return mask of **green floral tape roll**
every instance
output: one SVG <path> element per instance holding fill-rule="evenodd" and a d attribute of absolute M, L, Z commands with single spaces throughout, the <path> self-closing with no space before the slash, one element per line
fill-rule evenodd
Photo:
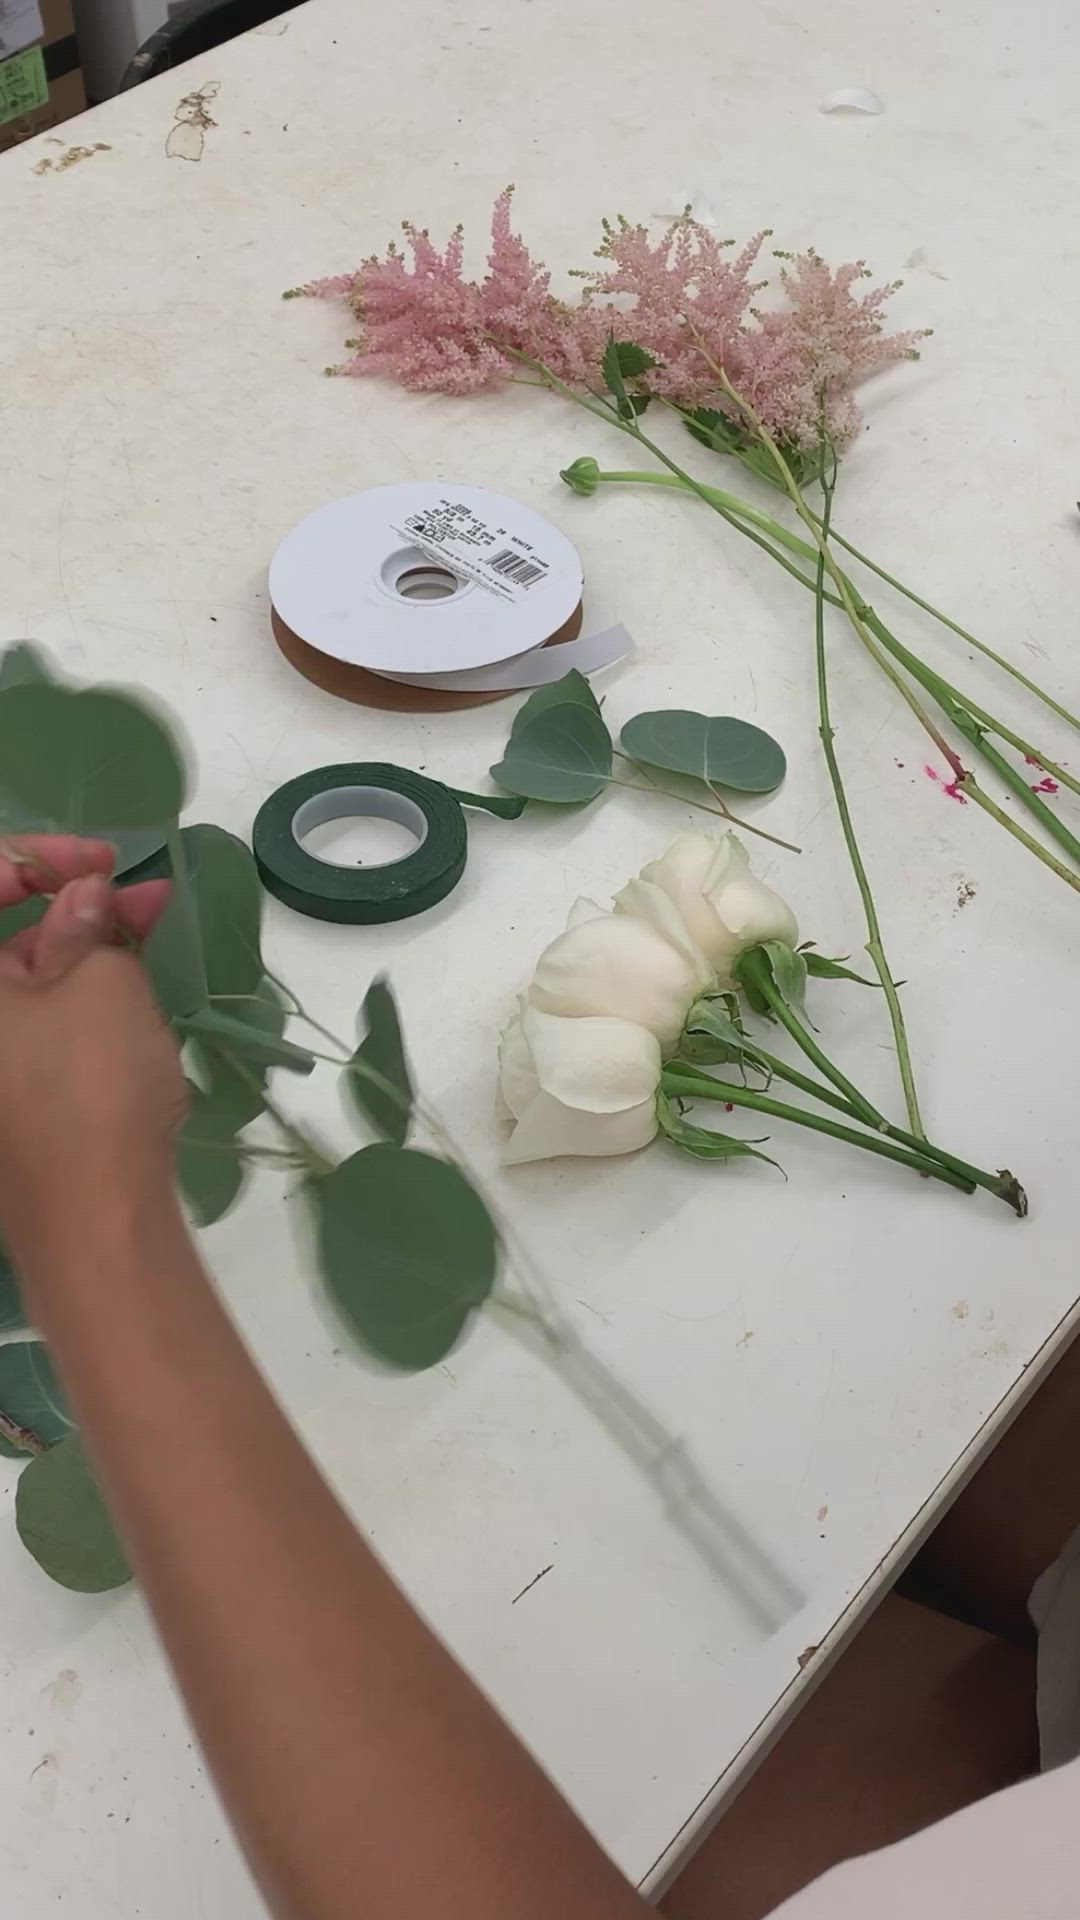
<path fill-rule="evenodd" d="M 447 788 L 419 774 L 387 763 L 348 763 L 319 768 L 291 780 L 268 798 L 255 818 L 251 841 L 261 880 L 268 891 L 293 909 L 312 917 L 346 924 L 381 924 L 419 914 L 445 898 L 461 880 L 467 857 L 467 828 L 460 803 Z M 419 841 L 415 850 L 396 862 L 366 867 L 334 865 L 307 852 L 301 842 L 313 829 L 332 820 L 364 817 L 387 819 L 406 827 Z"/>

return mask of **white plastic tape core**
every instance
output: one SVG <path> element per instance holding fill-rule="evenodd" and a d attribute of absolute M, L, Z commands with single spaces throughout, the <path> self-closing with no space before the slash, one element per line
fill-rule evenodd
<path fill-rule="evenodd" d="M 420 807 L 406 796 L 381 788 L 366 786 L 344 786 L 311 797 L 298 808 L 292 819 L 292 835 L 300 846 L 315 829 L 337 820 L 367 818 L 385 820 L 404 827 L 420 846 L 427 838 L 428 823 Z M 368 861 L 368 866 L 398 864 L 395 859 L 380 863 Z M 352 862 L 325 861 L 326 865 L 352 865 Z M 305 850 L 314 858 L 324 858 L 305 846 Z M 415 847 L 397 858 L 410 858 Z"/>

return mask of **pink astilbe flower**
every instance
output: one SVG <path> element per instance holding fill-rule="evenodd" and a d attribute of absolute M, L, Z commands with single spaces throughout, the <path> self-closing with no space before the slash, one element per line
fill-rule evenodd
<path fill-rule="evenodd" d="M 748 361 L 746 321 L 753 297 L 766 283 L 749 278 L 766 235 L 760 232 L 733 258 L 728 251 L 732 243 L 720 241 L 705 227 L 685 215 L 675 220 L 654 246 L 645 227 L 620 220 L 614 228 L 605 223 L 605 238 L 597 254 L 611 265 L 587 281 L 582 312 L 590 318 L 597 334 L 596 364 L 616 318 L 620 335 L 647 349 L 660 363 L 648 382 L 654 392 L 691 407 L 715 400 L 718 380 L 710 360 L 722 366 L 737 386 Z M 708 344 L 705 359 L 697 339 Z"/>
<path fill-rule="evenodd" d="M 920 333 L 885 334 L 882 310 L 896 287 L 886 285 L 857 296 L 855 286 L 866 274 L 861 262 L 830 270 L 813 250 L 794 257 L 781 273 L 782 306 L 762 313 L 751 304 L 765 283 L 751 279 L 766 235 L 758 234 L 737 254 L 687 214 L 674 221 L 655 244 L 643 225 L 605 223 L 599 268 L 585 276 L 581 301 L 571 304 L 552 295 L 549 274 L 510 227 L 511 189 L 495 201 L 486 276 L 481 282 L 465 278 L 463 235 L 459 227 L 440 253 L 426 232 L 405 224 L 407 251 L 391 246 L 385 259 L 371 258 L 354 273 L 313 282 L 303 292 L 347 299 L 361 327 L 353 358 L 337 371 L 390 378 L 411 389 L 463 394 L 498 386 L 520 371 L 519 355 L 541 364 L 568 383 L 602 389 L 601 359 L 611 333 L 644 347 L 658 363 L 647 379 L 652 392 L 690 409 L 708 404 L 733 412 L 719 389 L 718 366 L 783 442 L 811 446 L 820 439 L 823 418 L 836 445 L 848 445 L 861 423 L 853 386 L 874 369 L 914 355 Z"/>
<path fill-rule="evenodd" d="M 748 361 L 740 380 L 734 381 L 777 438 L 810 447 L 819 443 L 824 418 L 831 440 L 839 447 L 849 444 L 859 430 L 862 417 L 853 394 L 854 384 L 885 365 L 917 357 L 917 344 L 926 332 L 884 333 L 883 308 L 900 283 L 885 284 L 857 297 L 853 289 L 868 275 L 863 262 L 848 263 L 833 272 L 812 249 L 794 257 L 780 275 L 786 305 L 775 311 L 754 314 L 757 326 L 747 337 Z"/>
<path fill-rule="evenodd" d="M 505 382 L 517 370 L 513 352 L 541 360 L 564 378 L 582 380 L 588 369 L 574 338 L 574 312 L 550 295 L 548 271 L 532 257 L 510 226 L 511 188 L 494 202 L 488 272 L 482 284 L 464 277 L 463 233 L 458 227 L 441 254 L 425 232 L 405 224 L 408 255 L 392 245 L 385 260 L 370 259 L 354 274 L 312 283 L 303 291 L 319 296 L 346 296 L 361 326 L 355 357 L 338 371 L 394 379 L 407 388 L 465 395 Z"/>

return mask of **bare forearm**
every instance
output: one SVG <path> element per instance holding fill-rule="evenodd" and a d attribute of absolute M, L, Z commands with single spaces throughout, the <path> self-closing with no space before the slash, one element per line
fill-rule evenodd
<path fill-rule="evenodd" d="M 33 1297 L 218 1781 L 263 1885 L 284 1920 L 417 1920 L 628 1920 L 646 1911 L 491 1709 L 413 1612 L 342 1512 L 275 1404 L 216 1299 L 171 1199 L 162 1194 L 68 1246 L 52 1244 L 31 1258 Z"/>

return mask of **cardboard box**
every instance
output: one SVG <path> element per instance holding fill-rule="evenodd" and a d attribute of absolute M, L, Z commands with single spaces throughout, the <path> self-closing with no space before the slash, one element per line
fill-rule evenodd
<path fill-rule="evenodd" d="M 0 152 L 83 111 L 86 105 L 71 0 L 0 0 Z"/>

